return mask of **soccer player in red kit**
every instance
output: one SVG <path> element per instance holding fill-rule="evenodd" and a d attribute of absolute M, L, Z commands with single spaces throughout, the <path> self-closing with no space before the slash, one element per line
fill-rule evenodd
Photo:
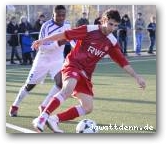
<path fill-rule="evenodd" d="M 55 132 L 64 132 L 58 128 L 58 123 L 60 122 L 74 119 L 75 118 L 92 112 L 93 108 L 93 95 L 91 79 L 96 65 L 99 60 L 108 54 L 112 59 L 114 61 L 130 75 L 135 78 L 140 87 L 144 89 L 146 85 L 144 79 L 136 73 L 129 63 L 127 59 L 122 54 L 118 43 L 112 32 L 117 29 L 121 19 L 118 11 L 114 10 L 109 10 L 104 13 L 102 20 L 102 25 L 91 25 L 83 26 L 70 30 L 39 40 L 35 41 L 32 46 L 37 49 L 43 42 L 50 41 L 65 39 L 70 40 L 74 39 L 78 40 L 76 45 L 74 49 L 70 53 L 67 57 L 63 66 L 62 71 L 63 86 L 60 92 L 56 93 L 47 106 L 41 114 L 37 118 L 33 120 L 33 124 L 34 128 L 41 132 L 44 130 L 45 123 L 47 122 L 49 128 Z M 56 109 L 68 98 L 73 94 L 80 101 L 80 105 L 70 107 L 70 108 L 62 112 L 55 115 L 50 116 L 52 112 Z"/>

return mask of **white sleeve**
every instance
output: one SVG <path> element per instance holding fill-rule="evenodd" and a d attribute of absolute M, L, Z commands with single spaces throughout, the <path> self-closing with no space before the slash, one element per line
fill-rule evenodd
<path fill-rule="evenodd" d="M 74 40 L 71 40 L 70 43 L 73 49 L 75 47 L 76 43 Z"/>

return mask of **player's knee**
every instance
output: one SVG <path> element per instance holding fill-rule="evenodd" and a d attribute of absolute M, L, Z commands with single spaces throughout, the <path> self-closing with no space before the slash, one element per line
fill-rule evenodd
<path fill-rule="evenodd" d="M 73 78 L 69 78 L 63 82 L 63 87 L 62 85 L 61 93 L 64 97 L 65 99 L 72 95 L 74 89 L 77 83 L 77 80 Z"/>
<path fill-rule="evenodd" d="M 67 99 L 70 95 L 71 97 L 71 95 L 73 91 L 69 89 L 63 89 L 62 87 L 61 92 L 62 96 L 63 94 L 64 99 Z"/>
<path fill-rule="evenodd" d="M 36 84 L 27 84 L 26 86 L 25 84 L 25 89 L 29 92 L 30 91 L 34 88 Z"/>

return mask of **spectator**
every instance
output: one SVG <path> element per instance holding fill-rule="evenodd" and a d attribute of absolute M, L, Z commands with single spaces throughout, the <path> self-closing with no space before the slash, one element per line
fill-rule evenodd
<path fill-rule="evenodd" d="M 147 29 L 148 29 L 150 41 L 150 46 L 148 52 L 149 54 L 153 54 L 153 49 L 155 44 L 156 36 L 156 17 L 154 16 L 151 17 L 151 22 L 149 24 Z"/>
<path fill-rule="evenodd" d="M 37 33 L 32 35 L 35 40 L 37 40 L 39 37 L 39 33 L 42 25 L 45 21 L 45 15 L 41 14 L 35 23 L 34 28 L 34 32 L 35 32 Z M 33 50 L 33 60 L 35 58 L 36 54 L 36 50 Z"/>
<path fill-rule="evenodd" d="M 128 29 L 131 29 L 131 23 L 129 18 L 127 14 L 126 14 L 122 17 L 121 22 L 119 26 L 119 32 L 118 36 L 119 40 L 118 38 L 120 44 L 122 53 L 125 55 L 127 55 L 127 43 L 128 39 L 127 32 L 128 34 Z"/>
<path fill-rule="evenodd" d="M 76 24 L 76 27 L 78 27 L 82 25 L 88 25 L 89 24 L 89 20 L 87 18 L 87 13 L 85 12 L 81 13 L 83 14 L 82 18 L 79 19 Z"/>
<path fill-rule="evenodd" d="M 142 13 L 138 13 L 138 18 L 137 18 L 135 23 L 136 37 L 136 53 L 137 55 L 141 55 L 141 54 L 140 51 L 141 53 L 142 44 L 143 36 L 143 32 L 145 28 L 145 22 L 143 18 L 142 17 Z"/>
<path fill-rule="evenodd" d="M 30 36 L 28 31 L 27 30 L 23 36 L 22 34 L 22 50 L 24 57 L 24 65 L 27 65 L 29 60 L 29 64 L 32 65 L 32 60 L 31 53 L 32 51 L 31 46 L 33 41 L 31 36 Z"/>
<path fill-rule="evenodd" d="M 103 12 L 99 11 L 99 16 L 95 19 L 94 24 L 97 25 L 101 25 L 101 21 L 102 13 Z"/>
<path fill-rule="evenodd" d="M 34 32 L 39 32 L 36 34 L 32 36 L 35 38 L 36 41 L 38 38 L 39 34 L 38 34 L 40 31 L 42 25 L 45 21 L 45 15 L 41 14 L 38 19 L 35 23 L 34 28 Z"/>
<path fill-rule="evenodd" d="M 27 32 L 29 33 L 33 31 L 32 26 L 27 20 L 27 17 L 26 16 L 22 16 L 20 19 L 19 29 L 19 33 L 21 33 L 20 36 L 20 42 L 22 51 L 23 65 L 25 64 L 26 66 L 26 58 L 24 56 L 22 42 L 22 37 L 26 31 Z"/>
<path fill-rule="evenodd" d="M 8 44 L 12 47 L 11 56 L 10 63 L 12 64 L 16 64 L 14 61 L 14 57 L 15 55 L 17 59 L 20 63 L 21 65 L 22 61 L 21 63 L 21 59 L 18 54 L 17 47 L 19 45 L 18 40 L 18 30 L 19 28 L 17 23 L 16 22 L 16 17 L 12 17 L 9 24 L 7 26 L 7 33 L 11 34 L 9 41 L 8 39 Z"/>

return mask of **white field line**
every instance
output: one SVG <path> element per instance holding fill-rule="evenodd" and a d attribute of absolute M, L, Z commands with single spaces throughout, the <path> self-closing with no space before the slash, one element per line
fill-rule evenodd
<path fill-rule="evenodd" d="M 131 63 L 132 62 L 138 62 L 151 61 L 155 61 L 157 59 L 148 59 L 140 60 L 142 59 L 138 60 L 132 60 L 128 61 Z M 110 61 L 108 62 L 100 62 L 97 64 L 109 64 L 114 63 L 116 62 L 112 62 Z"/>
<path fill-rule="evenodd" d="M 37 132 L 24 128 L 17 126 L 12 124 L 6 123 L 6 127 L 11 128 L 9 129 L 13 129 L 24 133 L 37 133 Z"/>

